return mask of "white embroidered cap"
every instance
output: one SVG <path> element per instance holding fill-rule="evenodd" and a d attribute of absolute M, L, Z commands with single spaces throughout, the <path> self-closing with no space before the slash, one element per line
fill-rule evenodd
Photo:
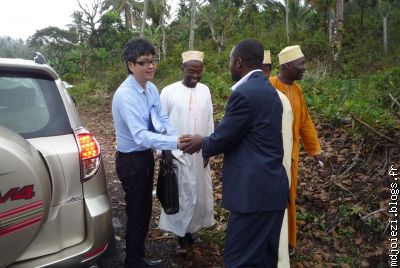
<path fill-rule="evenodd" d="M 285 48 L 278 54 L 279 60 L 279 64 L 281 65 L 298 59 L 304 57 L 304 55 L 301 50 L 299 45 L 293 45 L 295 46 L 290 46 Z"/>
<path fill-rule="evenodd" d="M 197 60 L 203 62 L 204 57 L 204 53 L 199 51 L 187 51 L 182 53 L 182 63 L 184 63 L 191 60 Z"/>
<path fill-rule="evenodd" d="M 270 55 L 270 50 L 264 50 L 264 55 L 263 64 L 272 64 L 271 58 Z"/>

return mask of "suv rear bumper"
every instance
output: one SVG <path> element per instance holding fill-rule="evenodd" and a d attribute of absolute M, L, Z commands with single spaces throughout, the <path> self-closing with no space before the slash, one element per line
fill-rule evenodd
<path fill-rule="evenodd" d="M 23 261 L 11 264 L 8 268 L 25 268 L 48 267 L 86 267 L 90 263 L 94 262 L 103 254 L 106 249 L 111 237 L 111 231 L 112 227 L 111 222 L 111 206 L 109 197 L 106 190 L 103 194 L 87 198 L 84 199 L 85 209 L 85 223 L 86 221 L 85 232 L 86 232 L 84 241 L 81 243 L 62 250 L 56 253 L 33 259 Z M 96 253 L 85 259 L 84 257 L 87 253 L 95 251 Z"/>

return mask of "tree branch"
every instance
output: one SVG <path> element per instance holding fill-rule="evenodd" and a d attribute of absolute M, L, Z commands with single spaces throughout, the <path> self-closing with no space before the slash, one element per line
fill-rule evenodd
<path fill-rule="evenodd" d="M 355 120 L 362 125 L 375 134 L 393 143 L 398 144 L 399 142 L 379 132 L 365 122 L 358 118 L 357 116 L 350 112 L 350 114 L 353 118 Z"/>
<path fill-rule="evenodd" d="M 400 102 L 396 99 L 398 98 L 394 98 L 394 97 L 390 92 L 389 95 L 391 98 L 393 102 L 392 103 L 392 107 L 395 103 L 396 104 L 399 106 L 400 109 Z"/>
<path fill-rule="evenodd" d="M 369 213 L 367 215 L 363 216 L 361 216 L 361 219 L 364 221 L 369 217 L 377 213 L 385 211 L 387 208 L 388 207 L 383 207 L 379 209 Z"/>

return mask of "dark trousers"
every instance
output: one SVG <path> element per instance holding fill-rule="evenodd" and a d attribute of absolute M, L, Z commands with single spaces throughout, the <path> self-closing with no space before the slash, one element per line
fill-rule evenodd
<path fill-rule="evenodd" d="M 127 221 L 126 226 L 126 252 L 125 267 L 133 268 L 134 267 L 144 267 L 143 259 L 145 255 L 145 239 L 147 235 L 149 227 L 152 210 L 152 196 L 154 169 L 154 157 L 151 150 L 148 150 L 140 152 L 124 153 L 117 152 L 116 157 L 116 172 L 122 184 L 125 195 Z"/>
<path fill-rule="evenodd" d="M 267 212 L 245 213 L 231 213 L 229 217 L 224 253 L 224 260 L 225 268 L 276 268 L 278 260 L 279 237 L 284 215 L 284 209 L 279 211 Z"/>

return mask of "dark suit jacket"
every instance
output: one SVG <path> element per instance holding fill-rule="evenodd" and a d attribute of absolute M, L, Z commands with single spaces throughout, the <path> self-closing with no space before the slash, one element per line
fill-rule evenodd
<path fill-rule="evenodd" d="M 238 87 L 229 98 L 225 114 L 220 123 L 209 137 L 202 138 L 202 154 L 206 157 L 224 153 L 222 206 L 229 211 L 240 213 L 281 210 L 286 208 L 288 203 L 289 189 L 287 176 L 282 163 L 283 157 L 282 126 L 282 105 L 278 94 L 260 70 L 250 75 L 249 79 Z"/>

